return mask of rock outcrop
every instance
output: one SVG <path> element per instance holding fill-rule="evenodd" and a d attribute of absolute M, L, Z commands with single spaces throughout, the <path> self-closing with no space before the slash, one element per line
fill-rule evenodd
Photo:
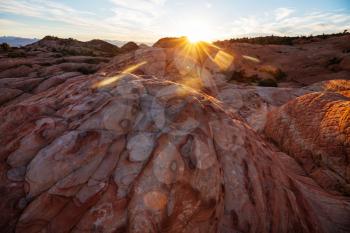
<path fill-rule="evenodd" d="M 132 52 L 139 47 L 133 43 L 129 43 L 121 49 L 113 45 L 101 40 L 94 40 L 87 42 L 83 42 L 72 39 L 63 39 L 48 36 L 37 42 L 21 48 L 12 48 L 8 51 L 0 52 L 0 105 L 5 105 L 19 102 L 31 95 L 47 90 L 60 84 L 71 78 L 96 73 L 103 65 L 107 63 L 116 55 Z"/>
<path fill-rule="evenodd" d="M 320 81 L 338 79 L 349 79 L 350 74 L 349 71 L 350 48 L 349 44 L 350 38 L 350 34 L 338 37 L 334 37 L 310 43 L 302 44 L 297 44 L 293 46 L 287 45 L 258 45 L 242 43 L 236 43 L 224 42 L 218 43 L 218 46 L 231 54 L 235 55 L 236 71 L 241 71 L 246 79 L 256 76 L 263 79 L 270 78 L 276 79 L 280 82 L 291 82 L 298 86 L 309 85 Z"/>
<path fill-rule="evenodd" d="M 4 134 L 1 141 L 1 157 L 8 165 L 3 164 L 3 196 L 1 225 L 16 228 L 16 232 L 89 232 L 93 231 L 108 232 L 228 232 L 232 231 L 253 232 L 297 232 L 347 232 L 349 228 L 350 205 L 347 199 L 328 194 L 310 178 L 306 178 L 304 172 L 295 161 L 266 143 L 238 117 L 227 113 L 205 96 L 187 90 L 176 84 L 164 81 L 137 79 L 127 76 L 112 84 L 97 90 L 92 88 L 95 80 L 84 78 L 75 78 L 52 90 L 24 101 L 20 105 L 5 107 L 1 112 L 1 130 Z"/>
<path fill-rule="evenodd" d="M 41 40 L 25 47 L 26 49 L 33 50 L 45 50 L 53 52 L 62 53 L 68 55 L 93 56 L 108 57 L 112 57 L 116 55 L 120 54 L 120 49 L 116 46 L 102 40 L 93 40 L 86 42 L 82 42 L 71 38 L 67 39 L 63 39 L 55 37 L 50 36 L 46 36 Z"/>
<path fill-rule="evenodd" d="M 265 131 L 266 135 L 269 137 L 284 151 L 295 158 L 303 167 L 307 173 L 317 181 L 321 186 L 330 191 L 339 192 L 349 196 L 350 194 L 350 166 L 349 162 L 350 150 L 350 98 L 335 92 L 320 92 L 303 96 L 289 102 L 280 108 L 268 113 Z"/>
<path fill-rule="evenodd" d="M 0 118 L 0 227 L 1 232 L 33 233 L 38 232 L 141 232 L 245 232 L 350 232 L 349 163 L 349 109 L 348 80 L 322 82 L 298 89 L 294 83 L 278 83 L 283 87 L 259 87 L 231 78 L 237 68 L 236 55 L 204 43 L 196 45 L 183 44 L 174 46 L 165 39 L 153 48 L 142 48 L 112 58 L 84 56 L 65 56 L 57 58 L 43 52 L 28 58 L 4 59 L 0 64 L 4 69 L 0 74 Z M 96 69 L 87 73 L 90 64 Z"/>

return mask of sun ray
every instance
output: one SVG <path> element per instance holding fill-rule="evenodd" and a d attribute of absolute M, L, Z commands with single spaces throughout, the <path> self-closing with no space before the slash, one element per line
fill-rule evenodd
<path fill-rule="evenodd" d="M 123 70 L 117 75 L 103 79 L 104 80 L 100 81 L 94 85 L 92 86 L 95 88 L 99 88 L 110 85 L 129 74 L 130 74 L 139 68 L 148 63 L 145 61 L 139 63 L 128 67 Z M 135 77 L 137 77 L 136 75 Z"/>

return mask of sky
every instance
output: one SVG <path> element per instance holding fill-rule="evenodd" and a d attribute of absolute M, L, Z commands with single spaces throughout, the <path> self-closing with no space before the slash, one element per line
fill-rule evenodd
<path fill-rule="evenodd" d="M 46 34 L 66 38 L 70 37 L 85 41 L 96 38 L 113 40 L 147 42 L 153 42 L 162 37 L 185 36 L 190 36 L 205 40 L 215 40 L 246 36 L 271 35 L 304 35 L 340 32 L 350 28 L 350 0 L 208 0 L 202 1 L 196 0 L 65 0 L 0 0 L 0 35 L 17 36 L 31 38 L 43 38 Z"/>

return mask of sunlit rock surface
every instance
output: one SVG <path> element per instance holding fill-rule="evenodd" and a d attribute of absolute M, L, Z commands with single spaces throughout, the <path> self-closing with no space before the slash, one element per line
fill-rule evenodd
<path fill-rule="evenodd" d="M 0 93 L 0 195 L 0 232 L 112 232 L 327 232 L 350 232 L 349 164 L 349 83 L 346 79 L 320 82 L 301 88 L 294 84 L 286 82 L 280 87 L 259 87 L 243 80 L 231 80 L 237 68 L 237 54 L 204 44 L 196 45 L 182 44 L 175 46 L 165 40 L 153 48 L 143 48 L 111 58 L 102 57 L 97 64 L 90 64 L 89 57 L 74 56 L 64 57 L 63 66 L 52 63 L 41 65 L 39 56 L 32 59 L 6 59 L 0 62 L 0 67 L 7 67 L 0 74 L 0 85 L 5 91 Z M 96 65 L 96 70 L 89 72 L 79 68 L 81 64 Z M 29 62 L 34 62 L 29 73 L 17 68 Z"/>
<path fill-rule="evenodd" d="M 218 42 L 218 45 L 230 53 L 236 55 L 236 67 L 238 71 L 243 71 L 247 77 L 257 75 L 262 77 L 265 75 L 270 78 L 283 78 L 284 81 L 289 82 L 291 81 L 297 85 L 308 85 L 320 81 L 338 79 L 349 79 L 350 73 L 349 65 L 350 57 L 350 47 L 349 43 L 350 39 L 350 35 L 330 38 L 323 40 L 318 40 L 314 42 L 302 43 L 297 43 L 293 46 L 287 45 L 258 45 L 243 43 Z M 281 76 L 282 73 L 276 72 L 279 68 L 286 76 Z"/>

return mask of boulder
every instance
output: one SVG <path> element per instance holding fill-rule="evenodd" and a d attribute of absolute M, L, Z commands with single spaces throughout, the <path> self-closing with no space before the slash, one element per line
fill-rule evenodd
<path fill-rule="evenodd" d="M 350 119 L 350 98 L 338 93 L 330 92 L 318 92 L 306 95 L 295 99 L 269 113 L 265 127 L 265 134 L 271 139 L 284 151 L 295 158 L 303 167 L 307 173 L 320 185 L 327 190 L 336 193 L 341 193 L 345 195 L 349 195 L 350 169 L 349 159 L 350 153 Z"/>
<path fill-rule="evenodd" d="M 98 76 L 89 77 L 85 76 L 70 80 L 19 103 L 2 108 L 0 112 L 0 131 L 3 136 L 0 141 L 1 170 L 1 210 L 0 227 L 3 231 L 32 232 L 198 232 L 349 232 L 350 200 L 330 194 L 309 177 L 292 157 L 279 151 L 260 137 L 236 114 L 225 110 L 214 98 L 176 83 L 164 80 L 137 78 L 130 75 L 97 87 L 95 83 L 104 81 Z"/>

